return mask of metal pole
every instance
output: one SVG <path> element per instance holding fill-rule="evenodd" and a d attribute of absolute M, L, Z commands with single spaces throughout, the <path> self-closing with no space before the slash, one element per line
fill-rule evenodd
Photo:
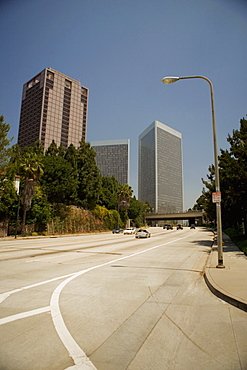
<path fill-rule="evenodd" d="M 207 78 L 203 76 L 188 76 L 184 77 L 171 77 L 169 82 L 169 77 L 167 78 L 168 82 L 162 81 L 165 83 L 171 83 L 181 79 L 189 79 L 200 78 L 205 80 L 209 83 L 210 87 L 211 98 L 212 120 L 213 137 L 214 151 L 215 174 L 215 188 L 216 192 L 220 192 L 219 166 L 218 165 L 218 153 L 216 133 L 216 122 L 215 118 L 214 99 L 214 95 L 212 82 Z M 219 200 L 216 204 L 217 231 L 217 235 L 218 257 L 218 263 L 217 268 L 224 268 L 223 259 L 222 233 L 221 209 L 221 204 Z"/>
<path fill-rule="evenodd" d="M 20 203 L 20 195 L 18 195 L 18 201 L 17 216 L 16 222 L 15 233 L 15 240 L 17 237 L 17 231 L 19 223 L 19 217 Z"/>
<path fill-rule="evenodd" d="M 216 134 L 216 124 L 215 120 L 214 101 L 214 95 L 213 88 L 212 84 L 210 80 L 208 80 L 210 87 L 211 94 L 212 116 L 213 133 L 214 149 L 215 174 L 215 186 L 216 192 L 220 192 L 219 166 L 218 165 L 218 152 Z M 218 263 L 217 267 L 220 268 L 224 268 L 223 261 L 223 256 L 222 235 L 222 231 L 221 210 L 221 201 L 217 202 L 216 203 L 217 227 L 217 233 L 218 255 Z"/>

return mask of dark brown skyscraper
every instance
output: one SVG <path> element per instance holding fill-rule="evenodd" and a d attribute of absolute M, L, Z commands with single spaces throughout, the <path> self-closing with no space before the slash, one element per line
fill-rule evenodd
<path fill-rule="evenodd" d="M 36 140 L 40 140 L 46 151 L 53 139 L 59 147 L 60 143 L 66 147 L 72 143 L 77 148 L 81 139 L 86 140 L 87 117 L 88 107 L 88 89 L 84 87 L 77 81 L 51 68 L 46 68 L 26 83 L 24 84 L 23 89 L 18 140 L 18 144 L 22 147 L 33 145 Z"/>

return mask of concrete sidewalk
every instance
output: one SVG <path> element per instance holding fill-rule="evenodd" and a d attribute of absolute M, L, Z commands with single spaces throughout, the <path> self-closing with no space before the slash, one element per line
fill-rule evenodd
<path fill-rule="evenodd" d="M 217 246 L 213 245 L 212 250 L 207 263 L 204 276 L 209 289 L 217 296 L 223 300 L 247 312 L 247 286 L 246 282 L 247 276 L 247 258 L 243 252 L 238 249 L 238 248 L 225 233 L 223 236 L 224 245 L 223 254 L 223 263 L 226 268 L 216 268 L 218 261 L 218 253 Z"/>

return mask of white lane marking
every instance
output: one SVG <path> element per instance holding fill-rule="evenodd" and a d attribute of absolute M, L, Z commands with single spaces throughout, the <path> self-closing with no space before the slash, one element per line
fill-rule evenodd
<path fill-rule="evenodd" d="M 35 315 L 46 312 L 50 311 L 50 306 L 46 306 L 48 307 L 45 307 L 29 311 L 28 311 L 13 315 L 0 319 L 0 325 L 6 324 L 7 323 L 12 322 L 16 320 L 24 318 Z"/>
<path fill-rule="evenodd" d="M 61 283 L 55 290 L 52 295 L 50 303 L 52 319 L 56 330 L 62 342 L 77 366 L 78 369 L 82 369 L 85 364 L 88 368 L 97 370 L 96 368 L 89 359 L 84 352 L 75 341 L 70 333 L 67 328 L 62 317 L 59 305 L 59 297 L 62 290 L 74 277 L 74 276 Z"/>
<path fill-rule="evenodd" d="M 18 292 L 38 286 L 52 282 L 58 280 L 72 276 L 77 273 L 71 273 L 66 275 L 54 278 L 41 282 L 37 283 L 27 286 L 10 291 L 3 293 L 0 294 L 0 303 L 1 303 L 7 298 L 11 295 Z"/>
<path fill-rule="evenodd" d="M 65 275 L 55 278 L 51 279 L 41 282 L 37 283 L 27 286 L 16 289 L 11 291 L 5 292 L 0 294 L 0 303 L 1 303 L 11 295 L 22 291 L 28 289 L 45 284 L 58 280 L 63 279 L 72 276 L 79 273 L 74 272 L 76 273 L 73 273 Z M 181 239 L 184 239 L 185 237 L 166 243 L 159 246 L 153 247 L 151 249 L 157 248 L 164 245 L 174 242 L 175 242 Z M 128 258 L 134 256 L 135 254 L 129 256 L 123 257 L 120 259 Z M 151 250 L 149 249 L 147 250 L 145 250 L 137 253 L 142 253 L 146 251 Z M 115 260 L 110 262 L 108 263 L 113 263 Z"/>
<path fill-rule="evenodd" d="M 56 330 L 59 336 L 65 347 L 69 353 L 78 369 L 82 369 L 88 367 L 92 369 L 96 369 L 93 364 L 86 355 L 76 342 L 68 330 L 64 322 L 59 306 L 59 297 L 61 292 L 66 285 L 74 279 L 86 273 L 99 268 L 105 266 L 109 265 L 118 261 L 130 258 L 147 252 L 178 241 L 188 237 L 189 235 L 184 236 L 184 237 L 156 246 L 134 253 L 130 255 L 118 258 L 86 269 L 75 274 L 64 281 L 57 287 L 53 293 L 50 301 L 51 313 L 53 322 Z"/>

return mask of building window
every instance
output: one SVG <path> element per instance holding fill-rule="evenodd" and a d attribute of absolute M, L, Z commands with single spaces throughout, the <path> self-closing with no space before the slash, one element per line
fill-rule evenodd
<path fill-rule="evenodd" d="M 38 83 L 40 82 L 40 78 L 41 76 L 39 75 L 37 76 L 31 80 L 27 83 L 27 87 L 28 89 L 32 87 Z"/>
<path fill-rule="evenodd" d="M 54 81 L 54 73 L 50 72 L 52 71 L 47 71 L 47 78 L 52 81 Z"/>
<path fill-rule="evenodd" d="M 66 79 L 65 80 L 65 87 L 69 89 L 71 89 L 72 85 L 72 82 Z"/>

